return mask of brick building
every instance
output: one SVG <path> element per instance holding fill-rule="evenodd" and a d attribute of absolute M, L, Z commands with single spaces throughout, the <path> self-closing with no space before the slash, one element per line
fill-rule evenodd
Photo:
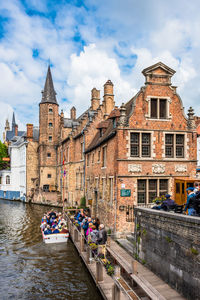
<path fill-rule="evenodd" d="M 86 180 L 87 184 L 86 191 L 88 199 L 92 199 L 93 214 L 98 216 L 103 219 L 105 224 L 118 232 L 127 232 L 133 230 L 133 205 L 142 205 L 151 203 L 154 198 L 163 194 L 169 193 L 174 196 L 175 190 L 175 178 L 183 179 L 188 178 L 195 178 L 196 172 L 196 134 L 193 111 L 189 111 L 187 119 L 184 113 L 181 97 L 176 93 L 176 87 L 172 86 L 171 79 L 175 71 L 171 69 L 162 63 L 158 63 L 142 71 L 145 78 L 145 86 L 141 87 L 140 91 L 126 104 L 122 104 L 120 108 L 113 110 L 107 120 L 100 123 L 97 127 L 98 131 L 91 143 L 86 150 Z"/>
<path fill-rule="evenodd" d="M 142 71 L 145 78 L 145 84 L 131 100 L 119 107 L 115 107 L 113 84 L 109 79 L 104 86 L 103 102 L 100 98 L 100 91 L 93 87 L 91 93 L 91 105 L 81 116 L 76 117 L 76 108 L 72 107 L 69 118 L 65 118 L 62 110 L 59 114 L 59 106 L 53 84 L 50 67 L 48 69 L 42 99 L 39 105 L 39 129 L 30 124 L 27 125 L 27 200 L 38 203 L 62 205 L 64 200 L 67 206 L 79 204 L 82 197 L 86 196 L 87 205 L 90 205 L 93 216 L 98 216 L 105 224 L 116 232 L 123 233 L 133 231 L 133 205 L 149 205 L 155 197 L 168 192 L 174 196 L 176 179 L 194 179 L 196 174 L 196 134 L 194 113 L 191 108 L 188 113 L 188 117 L 185 116 L 181 99 L 171 81 L 174 71 L 162 63 L 158 63 Z"/>

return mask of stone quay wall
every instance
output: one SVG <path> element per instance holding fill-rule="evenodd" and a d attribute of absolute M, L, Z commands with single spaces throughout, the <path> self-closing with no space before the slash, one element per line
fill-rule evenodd
<path fill-rule="evenodd" d="M 200 218 L 187 216 L 144 208 L 135 208 L 135 236 L 136 240 L 135 244 L 136 248 L 136 254 L 149 268 L 166 282 L 179 291 L 186 299 L 196 300 L 200 299 Z"/>

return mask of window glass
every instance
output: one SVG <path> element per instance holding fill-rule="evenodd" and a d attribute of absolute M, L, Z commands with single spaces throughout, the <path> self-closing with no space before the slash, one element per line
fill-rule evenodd
<path fill-rule="evenodd" d="M 138 180 L 138 203 L 146 203 L 146 180 Z"/>
<path fill-rule="evenodd" d="M 160 196 L 163 195 L 167 194 L 168 192 L 168 179 L 160 179 L 159 182 Z"/>
<path fill-rule="evenodd" d="M 176 136 L 176 157 L 184 157 L 184 135 L 178 134 Z"/>
<path fill-rule="evenodd" d="M 52 128 L 53 126 L 52 122 L 49 122 L 49 128 Z"/>
<path fill-rule="evenodd" d="M 150 157 L 150 133 L 142 133 L 142 156 L 145 157 Z"/>
<path fill-rule="evenodd" d="M 47 157 L 51 157 L 51 153 L 47 153 Z"/>
<path fill-rule="evenodd" d="M 52 141 L 52 136 L 49 136 L 49 141 Z"/>
<path fill-rule="evenodd" d="M 172 134 L 166 134 L 165 137 L 165 156 L 168 157 L 174 157 L 173 138 L 174 135 Z"/>
<path fill-rule="evenodd" d="M 157 99 L 151 99 L 151 118 L 157 118 L 158 117 L 157 110 Z"/>
<path fill-rule="evenodd" d="M 167 106 L 167 102 L 166 99 L 162 99 L 158 100 L 160 101 L 159 105 L 160 105 L 159 109 L 160 113 L 160 118 L 162 119 L 166 119 Z"/>
<path fill-rule="evenodd" d="M 52 113 L 53 111 L 53 109 L 51 108 L 49 108 L 49 113 Z"/>
<path fill-rule="evenodd" d="M 139 157 L 139 133 L 131 133 L 131 156 L 135 157 Z"/>
<path fill-rule="evenodd" d="M 10 184 L 10 176 L 7 175 L 6 178 L 6 184 Z"/>
<path fill-rule="evenodd" d="M 157 194 L 157 179 L 150 179 L 149 182 L 149 202 L 150 204 L 153 200 L 154 199 L 156 198 Z"/>
<path fill-rule="evenodd" d="M 51 178 L 51 174 L 48 174 L 47 177 L 50 178 Z"/>

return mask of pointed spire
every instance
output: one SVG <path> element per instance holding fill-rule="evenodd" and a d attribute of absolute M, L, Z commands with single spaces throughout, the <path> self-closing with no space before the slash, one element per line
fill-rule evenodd
<path fill-rule="evenodd" d="M 16 123 L 15 120 L 15 113 L 13 111 L 12 124 L 12 128 L 15 128 Z"/>
<path fill-rule="evenodd" d="M 50 103 L 59 105 L 58 104 L 56 98 L 56 92 L 55 92 L 52 78 L 50 66 L 49 64 L 48 68 L 44 90 L 42 92 L 42 98 L 41 103 Z"/>

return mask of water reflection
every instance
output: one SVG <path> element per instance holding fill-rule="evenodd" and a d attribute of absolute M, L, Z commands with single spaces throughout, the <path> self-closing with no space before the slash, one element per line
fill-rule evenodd
<path fill-rule="evenodd" d="M 26 205 L 22 203 L 14 202 L 9 202 L 0 200 L 0 209 L 1 213 L 0 224 L 0 275 L 1 299 L 41 299 L 94 300 L 98 300 L 102 299 L 97 290 L 75 249 L 70 240 L 65 244 L 53 244 L 47 245 L 43 243 L 39 226 L 42 215 L 49 209 L 47 207 L 36 205 Z"/>

